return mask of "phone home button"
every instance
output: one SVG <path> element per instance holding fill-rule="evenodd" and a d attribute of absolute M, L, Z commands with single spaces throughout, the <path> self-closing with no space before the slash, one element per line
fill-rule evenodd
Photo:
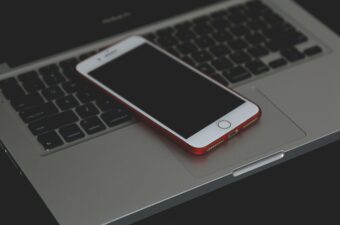
<path fill-rule="evenodd" d="M 225 120 L 222 120 L 218 122 L 218 127 L 222 129 L 227 129 L 231 127 L 231 123 L 229 121 Z"/>

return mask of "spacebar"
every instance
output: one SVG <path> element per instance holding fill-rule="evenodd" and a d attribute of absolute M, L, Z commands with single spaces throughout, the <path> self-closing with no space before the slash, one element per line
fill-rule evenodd
<path fill-rule="evenodd" d="M 46 132 L 63 126 L 78 121 L 78 118 L 73 111 L 67 111 L 59 114 L 42 119 L 32 123 L 28 126 L 31 131 L 34 135 L 38 135 Z"/>

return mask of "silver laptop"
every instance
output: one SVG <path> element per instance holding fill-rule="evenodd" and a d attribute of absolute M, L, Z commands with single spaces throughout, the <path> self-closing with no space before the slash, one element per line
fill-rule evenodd
<path fill-rule="evenodd" d="M 0 138 L 3 148 L 29 180 L 59 223 L 65 225 L 128 224 L 242 178 L 248 175 L 326 144 L 339 138 L 340 120 L 339 90 L 340 76 L 340 40 L 336 34 L 292 0 L 270 0 L 256 1 L 230 0 L 164 1 L 147 0 L 139 1 L 124 1 L 119 0 L 79 5 L 35 5 L 7 7 L 0 22 L 11 21 L 11 25 L 2 27 L 0 61 Z M 80 80 L 74 68 L 79 61 L 122 38 L 134 34 L 142 35 L 258 104 L 263 109 L 263 116 L 260 122 L 207 155 L 199 157 L 189 154 L 167 139 L 159 136 L 157 132 L 135 119 L 128 111 L 91 85 Z"/>

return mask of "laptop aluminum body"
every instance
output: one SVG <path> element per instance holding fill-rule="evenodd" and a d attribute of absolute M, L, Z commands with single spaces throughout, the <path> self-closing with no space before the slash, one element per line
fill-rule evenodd
<path fill-rule="evenodd" d="M 231 87 L 259 105 L 263 112 L 262 119 L 253 127 L 219 147 L 208 155 L 199 157 L 191 155 L 144 124 L 136 121 L 125 126 L 49 154 L 43 153 L 41 146 L 30 132 L 4 97 L 0 95 L 0 139 L 14 160 L 39 194 L 59 223 L 63 225 L 128 224 L 185 201 L 221 187 L 246 176 L 324 145 L 339 138 L 340 119 L 340 106 L 338 102 L 340 77 L 339 78 L 340 40 L 336 34 L 291 0 L 268 0 L 264 2 L 270 6 L 292 24 L 307 34 L 313 44 L 321 46 L 323 50 L 322 54 L 244 82 Z M 133 29 L 103 40 L 84 45 L 75 49 L 13 68 L 4 63 L 0 65 L 2 72 L 0 79 L 4 79 L 63 59 L 106 46 L 126 36 L 134 34 L 142 34 L 243 2 L 230 0 L 218 2 L 177 16 Z M 113 22 L 116 17 L 110 17 Z"/>

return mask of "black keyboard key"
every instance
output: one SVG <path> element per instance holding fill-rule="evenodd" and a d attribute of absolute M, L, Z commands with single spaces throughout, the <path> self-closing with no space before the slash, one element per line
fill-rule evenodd
<path fill-rule="evenodd" d="M 214 30 L 211 26 L 206 23 L 202 23 L 198 25 L 196 25 L 193 27 L 193 31 L 199 35 L 203 35 L 213 32 Z"/>
<path fill-rule="evenodd" d="M 13 77 L 9 78 L 1 80 L 0 81 L 0 89 L 1 89 L 14 86 L 17 85 L 18 85 L 18 81 Z"/>
<path fill-rule="evenodd" d="M 237 40 L 229 41 L 228 43 L 232 50 L 233 49 L 235 51 L 241 50 L 245 49 L 249 47 L 249 44 L 243 40 L 241 39 L 235 39 Z"/>
<path fill-rule="evenodd" d="M 195 52 L 191 54 L 192 57 L 196 62 L 201 63 L 208 61 L 212 58 L 212 55 L 206 51 L 205 50 L 201 51 Z"/>
<path fill-rule="evenodd" d="M 79 139 L 84 137 L 85 135 L 83 131 L 79 128 L 77 124 L 70 124 L 72 125 L 68 125 L 61 128 L 59 130 L 60 135 L 63 137 L 66 142 L 72 142 Z"/>
<path fill-rule="evenodd" d="M 35 120 L 41 119 L 48 116 L 58 113 L 58 110 L 55 105 L 51 102 L 47 103 L 45 103 L 28 109 L 20 112 L 19 114 L 22 119 L 25 123 L 29 123 Z"/>
<path fill-rule="evenodd" d="M 207 63 L 203 63 L 203 64 L 197 66 L 196 68 L 199 70 L 203 73 L 207 75 L 209 75 L 215 72 L 215 69 Z"/>
<path fill-rule="evenodd" d="M 276 38 L 269 41 L 267 45 L 268 48 L 273 51 L 276 51 L 290 47 L 294 47 L 293 46 L 307 41 L 308 39 L 305 35 L 299 32 L 292 32 L 292 33 L 281 35 L 280 37 L 276 37 Z"/>
<path fill-rule="evenodd" d="M 257 45 L 265 42 L 266 40 L 266 38 L 262 35 L 258 33 L 252 33 L 254 34 L 250 34 L 245 36 L 245 40 L 249 43 L 253 45 Z"/>
<path fill-rule="evenodd" d="M 288 34 L 292 32 L 295 32 L 295 28 L 291 25 L 288 23 L 286 23 L 279 26 L 272 27 L 268 29 L 262 30 L 262 33 L 269 39 L 275 39 L 279 38 L 283 35 Z"/>
<path fill-rule="evenodd" d="M 96 99 L 95 93 L 94 93 L 91 91 L 87 91 L 83 90 L 85 91 L 81 91 L 76 94 L 77 98 L 83 103 L 86 103 L 92 101 Z"/>
<path fill-rule="evenodd" d="M 301 43 L 307 41 L 308 39 L 305 35 L 301 33 L 294 30 L 290 30 L 292 31 L 276 32 L 278 33 L 269 34 L 265 34 L 265 36 L 268 40 L 268 42 L 278 43 L 279 44 L 284 43 L 285 40 L 288 43 L 285 45 L 292 45 Z"/>
<path fill-rule="evenodd" d="M 230 30 L 234 35 L 239 37 L 240 36 L 249 35 L 251 32 L 248 28 L 242 25 L 237 25 L 239 26 L 234 26 L 230 27 Z"/>
<path fill-rule="evenodd" d="M 34 135 L 38 135 L 64 126 L 75 122 L 78 121 L 78 118 L 74 112 L 70 111 L 65 111 L 67 112 L 62 112 L 58 114 L 48 117 L 42 119 L 29 124 L 28 126 L 31 131 Z"/>
<path fill-rule="evenodd" d="M 81 118 L 85 118 L 99 114 L 99 110 L 91 103 L 86 104 L 81 106 L 78 106 L 75 110 L 77 113 Z"/>
<path fill-rule="evenodd" d="M 236 64 L 240 64 L 245 63 L 251 61 L 251 57 L 246 53 L 243 51 L 238 51 L 240 52 L 236 52 L 230 55 L 230 57 Z"/>
<path fill-rule="evenodd" d="M 67 82 L 66 82 L 62 84 L 62 89 L 63 87 L 64 91 L 70 94 L 71 93 L 73 93 L 79 90 L 79 87 L 77 83 L 73 81 L 69 81 Z"/>
<path fill-rule="evenodd" d="M 266 21 L 258 20 L 253 20 L 248 22 L 247 21 L 246 26 L 249 28 L 254 31 L 259 31 L 266 30 L 270 28 L 270 26 Z"/>
<path fill-rule="evenodd" d="M 212 35 L 213 38 L 219 42 L 223 42 L 235 40 L 235 36 L 231 33 L 229 31 L 221 30 L 220 31 L 214 32 Z"/>
<path fill-rule="evenodd" d="M 204 49 L 205 48 L 213 46 L 215 43 L 215 41 L 211 38 L 207 36 L 203 36 L 199 38 L 198 38 L 194 41 L 197 46 L 199 46 L 199 47 Z"/>
<path fill-rule="evenodd" d="M 214 20 L 210 22 L 211 26 L 217 30 L 223 30 L 231 26 L 230 21 L 229 23 L 226 19 L 222 18 L 218 18 L 220 19 L 214 19 Z"/>
<path fill-rule="evenodd" d="M 44 75 L 43 78 L 46 83 L 47 84 L 51 86 L 54 85 L 64 82 L 65 82 L 65 79 L 62 74 L 58 71 L 56 72 L 55 72 L 47 74 Z"/>
<path fill-rule="evenodd" d="M 10 100 L 17 100 L 18 98 L 19 102 L 21 97 L 22 99 L 22 96 L 25 96 L 25 92 L 24 91 L 17 83 L 13 84 L 11 83 L 10 85 L 9 83 L 3 86 L 5 87 L 2 88 L 2 92 L 5 97 Z"/>
<path fill-rule="evenodd" d="M 38 78 L 27 81 L 23 82 L 23 86 L 27 92 L 33 92 L 41 90 L 45 88 L 46 87 L 40 79 L 40 78 L 36 77 Z"/>
<path fill-rule="evenodd" d="M 37 72 L 35 71 L 29 71 L 31 72 L 27 72 L 19 75 L 18 78 L 21 82 L 26 82 L 31 80 L 35 80 L 35 79 L 39 78 L 39 76 Z"/>
<path fill-rule="evenodd" d="M 92 87 L 90 90 L 92 91 L 92 92 L 95 99 L 93 100 L 98 100 L 102 98 L 104 98 L 108 96 L 110 96 L 110 94 L 108 92 L 101 89 L 92 84 L 91 88 Z"/>
<path fill-rule="evenodd" d="M 191 40 L 197 37 L 197 35 L 193 32 L 189 30 L 181 30 L 179 31 L 174 35 L 179 39 L 179 40 L 184 42 L 187 41 Z"/>
<path fill-rule="evenodd" d="M 178 41 L 173 37 L 169 35 L 170 36 L 163 36 L 157 39 L 157 42 L 163 47 L 170 47 L 178 43 Z"/>
<path fill-rule="evenodd" d="M 79 62 L 80 61 L 76 58 L 71 58 L 64 60 L 59 63 L 60 67 L 64 68 L 62 69 L 67 68 L 75 68 L 75 67 Z"/>
<path fill-rule="evenodd" d="M 101 115 L 102 120 L 106 123 L 107 126 L 112 127 L 131 120 L 131 118 L 130 114 L 125 111 L 126 110 L 111 110 L 102 114 Z"/>
<path fill-rule="evenodd" d="M 184 55 L 186 55 L 193 52 L 197 51 L 198 49 L 195 45 L 190 42 L 185 42 L 183 43 L 178 45 L 177 47 L 178 51 Z"/>
<path fill-rule="evenodd" d="M 221 57 L 211 62 L 214 67 L 218 70 L 222 70 L 233 67 L 234 64 L 228 59 L 225 57 Z"/>
<path fill-rule="evenodd" d="M 269 66 L 274 69 L 287 65 L 288 63 L 285 59 L 281 58 L 274 60 L 268 63 Z"/>
<path fill-rule="evenodd" d="M 255 46 L 248 49 L 247 52 L 252 56 L 255 58 L 259 58 L 267 55 L 270 53 L 267 49 L 259 45 L 260 46 Z"/>
<path fill-rule="evenodd" d="M 224 56 L 230 53 L 231 53 L 230 47 L 229 49 L 227 46 L 223 45 L 217 45 L 215 46 L 210 48 L 209 51 L 216 57 Z"/>
<path fill-rule="evenodd" d="M 12 78 L 3 79 L 5 80 L 0 80 L 0 89 L 10 86 L 12 86 L 18 84 L 17 80 L 15 78 L 11 77 Z"/>
<path fill-rule="evenodd" d="M 76 69 L 77 68 L 64 68 L 62 71 L 62 72 L 68 79 L 73 81 L 74 80 L 79 80 L 81 77 L 79 73 Z"/>
<path fill-rule="evenodd" d="M 293 62 L 300 60 L 305 58 L 305 55 L 297 49 L 293 47 L 294 48 L 290 48 L 283 50 L 280 52 L 282 56 L 286 58 L 288 61 Z"/>
<path fill-rule="evenodd" d="M 113 98 L 108 96 L 109 97 L 104 97 L 97 100 L 96 103 L 96 104 L 99 108 L 100 109 L 105 112 L 106 111 L 110 110 L 117 107 L 118 105 L 118 104 Z"/>
<path fill-rule="evenodd" d="M 23 95 L 18 98 L 14 99 L 11 100 L 11 104 L 15 110 L 20 111 L 24 110 L 28 108 L 42 104 L 44 101 L 40 95 L 39 93 L 30 93 L 32 94 Z"/>
<path fill-rule="evenodd" d="M 45 66 L 39 69 L 39 73 L 43 75 L 45 75 L 57 73 L 59 72 L 59 69 L 57 65 L 55 64 L 50 64 L 52 65 Z"/>
<path fill-rule="evenodd" d="M 268 66 L 263 63 L 263 62 L 259 60 L 256 60 L 245 64 L 246 68 L 250 71 L 255 75 L 258 75 L 269 71 L 270 70 Z"/>
<path fill-rule="evenodd" d="M 247 17 L 239 13 L 234 14 L 236 13 L 232 14 L 229 14 L 228 16 L 228 20 L 233 23 L 236 24 L 240 24 L 246 22 L 247 22 L 248 18 L 247 20 Z"/>
<path fill-rule="evenodd" d="M 243 68 L 244 67 L 239 66 L 238 67 L 234 67 L 226 70 L 223 72 L 223 76 L 233 83 L 237 82 L 250 78 L 251 76 L 248 71 Z"/>
<path fill-rule="evenodd" d="M 81 121 L 80 123 L 81 127 L 85 130 L 88 135 L 92 134 L 105 130 L 105 126 L 100 120 L 98 117 L 94 116 L 94 117 L 89 118 Z"/>
<path fill-rule="evenodd" d="M 52 131 L 45 134 L 40 135 L 37 137 L 38 141 L 42 144 L 45 149 L 46 150 L 50 150 L 54 148 L 58 147 L 64 144 L 62 140 L 55 131 Z"/>
<path fill-rule="evenodd" d="M 312 46 L 314 47 L 310 47 L 304 50 L 304 54 L 306 54 L 308 56 L 312 56 L 318 54 L 322 52 L 322 48 L 318 46 Z"/>
<path fill-rule="evenodd" d="M 63 97 L 56 100 L 56 103 L 60 109 L 64 111 L 71 108 L 75 107 L 79 105 L 79 103 L 75 98 L 74 96 L 70 95 Z"/>
<path fill-rule="evenodd" d="M 262 16 L 263 20 L 265 20 L 267 22 L 273 27 L 278 26 L 276 25 L 280 25 L 284 23 L 285 23 L 285 21 L 282 17 L 275 13 L 267 13 L 263 15 Z"/>
<path fill-rule="evenodd" d="M 227 80 L 223 78 L 220 74 L 216 73 L 212 74 L 211 73 L 210 77 L 221 84 L 225 86 L 227 86 L 230 84 L 226 81 Z"/>
<path fill-rule="evenodd" d="M 78 91 L 84 91 L 89 92 L 87 91 L 95 92 L 99 90 L 100 90 L 96 85 L 92 83 L 89 80 L 84 79 L 76 81 L 77 84 L 79 88 Z"/>
<path fill-rule="evenodd" d="M 256 12 L 256 15 L 262 15 L 268 12 L 272 12 L 272 10 L 266 5 L 260 1 L 256 1 L 258 0 L 254 1 L 251 1 L 246 3 L 245 5 L 248 11 L 251 11 L 255 13 L 251 15 L 255 15 Z"/>
<path fill-rule="evenodd" d="M 42 94 L 47 100 L 51 100 L 59 98 L 64 96 L 64 93 L 58 86 L 55 86 L 42 90 Z"/>
<path fill-rule="evenodd" d="M 26 73 L 25 73 L 18 76 L 19 80 L 23 82 L 23 87 L 29 92 L 34 92 L 45 88 L 45 86 L 41 80 L 37 72 L 35 71 L 31 71 Z"/>

